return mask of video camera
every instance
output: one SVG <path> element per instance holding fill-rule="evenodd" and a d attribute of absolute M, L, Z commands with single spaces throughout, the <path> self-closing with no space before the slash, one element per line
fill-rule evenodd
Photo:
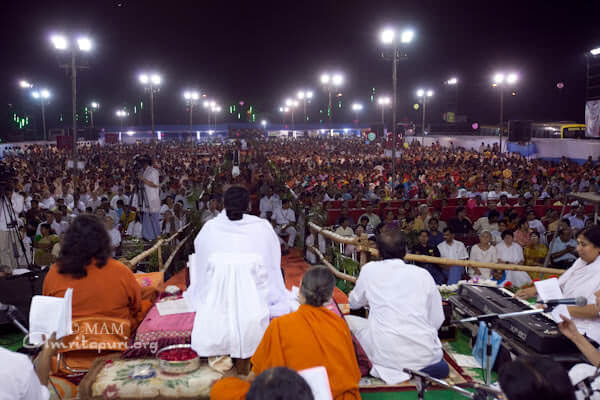
<path fill-rule="evenodd" d="M 17 175 L 15 170 L 11 167 L 0 162 L 0 192 L 9 191 L 7 190 L 11 187 L 11 183 Z"/>
<path fill-rule="evenodd" d="M 137 154 L 133 157 L 133 169 L 136 170 L 140 170 L 144 168 L 145 166 L 150 165 L 152 164 L 152 160 L 149 155 Z"/>

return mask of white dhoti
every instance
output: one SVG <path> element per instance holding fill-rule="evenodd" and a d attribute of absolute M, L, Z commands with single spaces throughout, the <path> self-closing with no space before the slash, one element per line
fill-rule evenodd
<path fill-rule="evenodd" d="M 192 349 L 202 357 L 229 355 L 234 358 L 248 358 L 252 356 L 261 340 L 269 323 L 269 308 L 267 304 L 268 290 L 268 274 L 260 256 L 252 254 L 220 254 L 216 253 L 209 258 L 205 276 L 207 290 L 201 303 L 196 306 L 196 313 L 191 338 Z"/>
<path fill-rule="evenodd" d="M 295 241 L 295 239 L 297 235 L 297 231 L 296 230 L 293 226 L 289 226 L 283 230 L 282 227 L 276 227 L 275 230 L 276 231 L 278 235 L 283 236 L 287 235 L 287 243 L 280 238 L 280 242 L 285 244 L 289 247 L 294 247 Z"/>

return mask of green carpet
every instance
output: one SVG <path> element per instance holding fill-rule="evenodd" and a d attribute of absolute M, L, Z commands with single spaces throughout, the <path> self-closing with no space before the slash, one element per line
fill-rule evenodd
<path fill-rule="evenodd" d="M 361 398 L 364 400 L 412 400 L 417 399 L 417 392 L 413 391 L 411 392 L 401 392 L 387 393 L 383 392 L 371 393 L 361 393 Z M 467 398 L 453 391 L 441 390 L 426 391 L 425 398 L 427 400 L 463 400 Z"/>
<path fill-rule="evenodd" d="M 15 351 L 21 348 L 23 344 L 24 334 L 16 328 L 11 325 L 2 325 L 0 328 L 0 346 L 12 351 Z"/>

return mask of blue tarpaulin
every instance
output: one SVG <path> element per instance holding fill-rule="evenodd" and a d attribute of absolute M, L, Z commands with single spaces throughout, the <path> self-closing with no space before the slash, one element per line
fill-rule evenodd
<path fill-rule="evenodd" d="M 533 155 L 537 154 L 537 149 L 535 143 L 521 144 L 514 142 L 507 142 L 507 151 L 510 153 L 518 153 L 525 157 L 529 157 Z"/>

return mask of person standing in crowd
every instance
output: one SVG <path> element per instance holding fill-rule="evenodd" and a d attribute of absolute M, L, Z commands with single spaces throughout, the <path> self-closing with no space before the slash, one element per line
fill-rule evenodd
<path fill-rule="evenodd" d="M 152 166 L 152 159 L 147 156 L 139 159 L 144 169 L 143 173 L 139 175 L 139 179 L 144 185 L 145 198 L 140 203 L 143 207 L 144 214 L 142 218 L 143 234 L 143 238 L 148 241 L 152 241 L 159 237 L 161 233 L 160 224 L 160 214 L 161 204 L 159 186 L 159 171 Z"/>
<path fill-rule="evenodd" d="M 17 259 L 16 246 L 19 246 L 18 239 L 11 230 L 16 229 L 19 222 L 18 215 L 24 211 L 24 200 L 23 196 L 13 190 L 13 183 L 9 183 L 6 197 L 0 200 L 5 203 L 0 205 L 0 264 L 4 264 L 14 268 L 17 264 Z"/>
<path fill-rule="evenodd" d="M 441 296 L 431 275 L 425 269 L 403 262 L 407 245 L 405 236 L 400 230 L 384 231 L 377 238 L 377 246 L 382 260 L 367 263 L 361 269 L 356 285 L 349 295 L 350 309 L 357 309 L 368 306 L 370 311 L 368 319 L 350 315 L 346 317 L 350 329 L 362 346 L 373 365 L 370 374 L 383 380 L 388 384 L 396 384 L 407 380 L 409 376 L 403 372 L 403 367 L 419 370 L 436 378 L 443 379 L 449 375 L 449 368 L 443 357 L 442 347 L 437 332 L 444 320 Z"/>

